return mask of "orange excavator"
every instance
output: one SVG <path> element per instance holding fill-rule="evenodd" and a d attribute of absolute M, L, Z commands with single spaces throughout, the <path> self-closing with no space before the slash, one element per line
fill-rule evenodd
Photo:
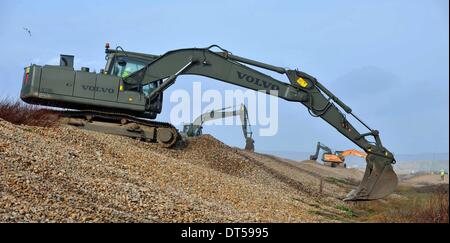
<path fill-rule="evenodd" d="M 327 165 L 328 165 L 332 167 L 342 167 L 346 168 L 345 158 L 351 155 L 360 157 L 365 159 L 367 155 L 366 153 L 353 149 L 351 149 L 343 151 L 337 151 L 333 152 L 329 147 L 319 142 L 318 142 L 315 154 L 310 156 L 310 160 L 317 160 L 320 150 L 323 150 L 324 152 L 322 155 L 322 160 L 326 166 Z"/>

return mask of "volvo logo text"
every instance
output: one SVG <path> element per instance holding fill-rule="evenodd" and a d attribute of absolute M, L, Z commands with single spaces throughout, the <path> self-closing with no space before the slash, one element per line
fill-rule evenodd
<path fill-rule="evenodd" d="M 93 91 L 97 92 L 108 93 L 114 93 L 114 89 L 110 88 L 99 87 L 88 85 L 82 85 L 82 88 L 85 90 Z"/>
<path fill-rule="evenodd" d="M 260 79 L 247 74 L 237 71 L 238 77 L 240 79 L 242 79 L 250 83 L 256 84 L 257 85 L 266 89 L 273 90 L 278 90 L 280 89 L 279 86 L 270 82 L 263 80 Z"/>

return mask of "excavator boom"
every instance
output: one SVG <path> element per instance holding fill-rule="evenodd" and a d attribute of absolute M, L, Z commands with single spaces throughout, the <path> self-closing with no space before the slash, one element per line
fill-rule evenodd
<path fill-rule="evenodd" d="M 318 141 L 316 148 L 315 154 L 314 154 L 310 156 L 310 160 L 317 160 L 321 149 L 322 150 L 324 151 L 324 154 L 333 154 L 331 149 L 325 145 L 319 142 Z"/>
<path fill-rule="evenodd" d="M 344 157 L 352 155 L 355 156 L 363 158 L 366 158 L 367 156 L 367 154 L 363 152 L 353 149 L 348 149 L 350 150 L 346 150 L 339 154 Z"/>
<path fill-rule="evenodd" d="M 377 199 L 387 196 L 395 190 L 398 180 L 392 166 L 395 162 L 393 154 L 382 145 L 378 131 L 370 129 L 363 121 L 353 114 L 351 109 L 327 89 L 315 78 L 301 71 L 282 68 L 236 56 L 221 48 L 221 52 L 215 52 L 210 49 L 216 45 L 205 48 L 194 48 L 169 51 L 141 69 L 122 80 L 125 90 L 139 87 L 146 84 L 163 80 L 162 84 L 149 95 L 149 102 L 175 82 L 178 75 L 186 74 L 201 75 L 254 90 L 264 92 L 292 102 L 299 102 L 307 108 L 311 115 L 322 118 L 339 132 L 368 153 L 366 169 L 364 176 L 360 185 L 347 196 L 346 200 L 368 200 Z M 284 74 L 288 77 L 289 83 L 279 81 L 242 63 Z M 347 119 L 338 107 L 342 108 L 345 112 L 353 116 L 370 130 L 366 133 L 360 133 Z M 370 142 L 366 139 L 367 135 L 374 137 L 375 143 Z"/>
<path fill-rule="evenodd" d="M 251 125 L 249 121 L 247 109 L 245 105 L 242 103 L 239 109 L 228 110 L 232 107 L 224 108 L 203 113 L 198 117 L 194 121 L 194 122 L 189 124 L 185 124 L 183 128 L 183 135 L 190 137 L 198 136 L 202 134 L 203 124 L 208 121 L 219 119 L 223 119 L 228 117 L 239 116 L 241 121 L 244 138 L 246 143 L 245 150 L 254 151 L 254 141 L 252 137 Z"/>

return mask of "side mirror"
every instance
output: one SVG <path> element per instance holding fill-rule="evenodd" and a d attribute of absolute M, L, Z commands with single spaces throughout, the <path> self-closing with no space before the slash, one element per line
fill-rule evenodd
<path fill-rule="evenodd" d="M 118 65 L 122 66 L 126 66 L 127 62 L 123 60 L 119 60 L 121 61 L 118 61 Z"/>

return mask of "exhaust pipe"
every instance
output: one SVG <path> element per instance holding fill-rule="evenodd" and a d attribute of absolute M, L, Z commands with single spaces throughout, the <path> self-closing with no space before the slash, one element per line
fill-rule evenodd
<path fill-rule="evenodd" d="M 67 55 L 61 54 L 60 57 L 60 66 L 62 67 L 66 67 L 73 68 L 74 66 L 74 56 L 72 55 Z"/>

